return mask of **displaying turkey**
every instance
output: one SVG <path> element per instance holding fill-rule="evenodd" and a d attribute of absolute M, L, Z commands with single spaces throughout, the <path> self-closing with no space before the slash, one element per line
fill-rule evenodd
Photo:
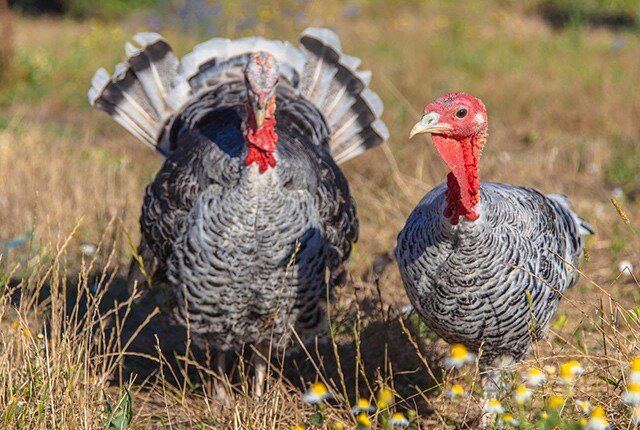
<path fill-rule="evenodd" d="M 583 235 L 593 234 L 592 228 L 572 211 L 566 197 L 558 195 L 544 195 L 535 189 L 480 181 L 478 163 L 487 135 L 487 114 L 484 104 L 478 99 L 465 93 L 449 93 L 440 97 L 424 108 L 424 115 L 411 131 L 410 137 L 424 133 L 431 133 L 434 146 L 451 171 L 447 177 L 447 183 L 437 186 L 425 196 L 411 214 L 398 237 L 395 255 L 406 290 L 414 307 L 430 328 L 447 342 L 462 344 L 480 354 L 480 365 L 484 375 L 483 387 L 488 398 L 496 396 L 501 366 L 521 360 L 527 353 L 534 339 L 541 338 L 566 289 L 578 282 L 579 274 L 576 268 L 584 252 Z"/>
<path fill-rule="evenodd" d="M 357 70 L 361 60 L 343 54 L 337 36 L 327 29 L 309 28 L 302 33 L 299 49 L 285 42 L 253 38 L 233 40 L 215 38 L 199 45 L 179 63 L 167 42 L 155 33 L 141 33 L 132 38 L 138 45 L 126 44 L 127 62 L 118 65 L 112 78 L 101 68 L 94 76 L 88 98 L 93 106 L 108 113 L 132 134 L 167 157 L 163 166 L 146 190 L 141 218 L 142 239 L 139 248 L 144 268 L 133 262 L 129 282 L 166 295 L 172 319 L 188 328 L 194 340 L 203 347 L 214 345 L 219 349 L 217 371 L 225 371 L 224 354 L 250 344 L 256 348 L 256 394 L 260 396 L 269 347 L 285 348 L 295 330 L 303 340 L 323 329 L 323 302 L 340 279 L 359 230 L 355 206 L 346 180 L 338 165 L 385 141 L 389 133 L 380 118 L 383 108 L 380 98 L 368 88 L 372 73 Z"/>

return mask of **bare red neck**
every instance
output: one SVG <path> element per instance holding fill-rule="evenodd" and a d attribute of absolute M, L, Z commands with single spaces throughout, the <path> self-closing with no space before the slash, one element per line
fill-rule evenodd
<path fill-rule="evenodd" d="M 276 167 L 276 161 L 274 155 L 277 146 L 278 136 L 275 130 L 276 125 L 275 112 L 275 96 L 268 108 L 267 114 L 260 128 L 257 127 L 255 115 L 249 104 L 247 106 L 248 115 L 244 129 L 244 136 L 248 151 L 244 161 L 247 166 L 255 162 L 259 167 L 260 173 L 264 173 L 269 167 Z"/>
<path fill-rule="evenodd" d="M 486 127 L 477 134 L 464 140 L 457 140 L 433 134 L 433 141 L 436 148 L 451 170 L 447 177 L 446 206 L 444 216 L 450 219 L 451 224 L 456 225 L 459 221 L 460 217 L 464 217 L 470 221 L 475 221 L 480 217 L 475 208 L 480 200 L 479 158 L 486 139 Z"/>

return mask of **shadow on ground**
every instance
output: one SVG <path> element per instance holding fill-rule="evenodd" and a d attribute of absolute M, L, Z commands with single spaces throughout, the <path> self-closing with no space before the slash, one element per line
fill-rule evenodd
<path fill-rule="evenodd" d="M 416 410 L 422 415 L 433 413 L 422 396 L 430 396 L 436 385 L 427 368 L 427 364 L 437 379 L 442 377 L 438 364 L 439 358 L 428 341 L 420 343 L 421 352 L 417 353 L 398 318 L 385 320 L 381 314 L 379 320 L 371 320 L 360 331 L 357 340 L 352 335 L 342 334 L 336 339 L 335 346 L 328 338 L 320 339 L 314 344 L 291 349 L 283 359 L 272 358 L 273 373 L 282 376 L 293 388 L 303 393 L 309 383 L 320 379 L 318 374 L 341 392 L 344 384 L 347 394 L 352 402 L 359 397 L 369 397 L 392 379 L 394 389 L 404 401 L 401 407 Z M 113 376 L 113 385 L 125 384 L 133 378 L 138 382 L 153 380 L 154 375 L 164 375 L 166 381 L 178 387 L 189 386 L 194 392 L 211 387 L 212 377 L 199 369 L 213 369 L 211 363 L 215 362 L 215 350 L 205 351 L 192 344 L 187 355 L 188 336 L 185 329 L 171 323 L 165 312 L 159 312 L 149 319 L 157 305 L 157 300 L 148 293 L 135 301 L 129 310 L 121 309 L 118 317 L 123 323 L 118 331 L 120 346 L 128 344 L 121 372 Z M 108 283 L 100 304 L 100 311 L 105 315 L 129 299 L 126 278 L 115 277 Z M 70 276 L 68 280 L 67 313 L 77 312 L 80 321 L 87 310 L 87 297 L 78 296 L 77 277 Z M 375 315 L 381 304 L 370 297 L 363 298 L 352 305 L 354 314 L 358 308 L 367 315 Z M 239 386 L 241 381 L 239 359 L 235 357 L 227 368 L 231 382 Z M 23 293 L 20 280 L 11 280 L 8 286 L 13 289 L 12 300 L 14 306 L 19 307 Z M 421 339 L 417 329 L 408 317 L 403 323 L 413 339 Z M 49 300 L 50 290 L 45 284 L 38 295 L 38 302 L 45 303 Z M 105 276 L 98 271 L 89 284 L 93 285 Z M 115 333 L 115 324 L 110 324 L 107 338 Z M 192 357 L 193 363 L 185 367 L 184 356 Z M 244 363 L 248 363 L 251 350 L 244 351 Z M 24 297 L 32 297 L 25 290 Z M 163 359 L 158 360 L 161 351 Z M 335 356 L 340 358 L 339 366 Z"/>

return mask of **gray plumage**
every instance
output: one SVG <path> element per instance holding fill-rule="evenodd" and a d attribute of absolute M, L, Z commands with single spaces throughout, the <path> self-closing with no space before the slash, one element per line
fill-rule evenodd
<path fill-rule="evenodd" d="M 336 163 L 345 161 L 385 141 L 389 134 L 379 118 L 383 108 L 379 98 L 367 88 L 370 75 L 357 69 L 359 60 L 341 53 L 337 36 L 328 30 L 308 28 L 302 35 L 300 49 L 279 41 L 251 38 L 235 40 L 213 39 L 197 46 L 179 63 L 162 37 L 148 33 L 134 38 L 141 47 L 127 46 L 128 60 L 111 79 L 102 68 L 96 75 L 88 97 L 94 106 L 107 112 L 135 136 L 168 157 L 152 183 L 147 187 L 141 218 L 142 238 L 139 251 L 152 284 L 148 287 L 137 264 L 132 264 L 130 280 L 165 296 L 165 307 L 177 322 L 189 327 L 195 340 L 204 345 L 212 344 L 224 350 L 238 349 L 247 343 L 285 345 L 290 339 L 292 326 L 302 337 L 323 328 L 323 302 L 341 276 L 359 230 L 355 207 L 345 178 Z M 242 125 L 247 116 L 247 92 L 242 72 L 252 52 L 265 51 L 276 59 L 280 76 L 276 92 L 277 165 L 260 174 L 255 164 L 247 166 L 243 162 L 247 152 Z"/>
<path fill-rule="evenodd" d="M 453 225 L 444 217 L 446 184 L 440 185 L 427 194 L 413 211 L 399 235 L 395 254 L 406 290 L 414 307 L 430 328 L 449 343 L 460 343 L 477 351 L 482 348 L 481 364 L 494 365 L 497 359 L 521 360 L 528 351 L 533 340 L 541 338 L 565 291 L 577 282 L 579 275 L 576 268 L 584 252 L 583 234 L 593 233 L 591 227 L 573 212 L 564 196 L 542 194 L 534 189 L 487 182 L 481 182 L 479 219 L 472 222 L 462 218 L 459 224 Z"/>

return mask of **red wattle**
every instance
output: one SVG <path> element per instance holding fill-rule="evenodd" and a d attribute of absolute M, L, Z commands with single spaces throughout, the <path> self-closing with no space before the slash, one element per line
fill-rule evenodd
<path fill-rule="evenodd" d="M 259 172 L 263 173 L 270 167 L 276 167 L 276 161 L 273 152 L 265 151 L 253 145 L 249 145 L 247 155 L 244 161 L 244 165 L 249 165 L 255 162 L 259 167 Z"/>
<path fill-rule="evenodd" d="M 444 212 L 444 216 L 450 219 L 452 224 L 457 224 L 461 215 L 472 221 L 477 220 L 479 216 L 475 210 L 475 206 L 479 203 L 479 191 L 480 185 L 478 168 L 479 154 L 479 149 L 473 141 L 460 141 L 438 135 L 432 135 L 432 139 L 437 150 L 451 171 L 447 177 L 447 187 L 446 196 L 447 206 Z"/>
<path fill-rule="evenodd" d="M 250 126 L 246 127 L 244 133 L 245 140 L 247 144 L 248 151 L 244 161 L 245 166 L 254 163 L 258 164 L 260 173 L 264 173 L 269 167 L 276 167 L 276 161 L 274 155 L 276 148 L 278 136 L 275 130 L 276 122 L 274 118 L 268 118 L 263 122 L 262 127 L 256 130 Z"/>

